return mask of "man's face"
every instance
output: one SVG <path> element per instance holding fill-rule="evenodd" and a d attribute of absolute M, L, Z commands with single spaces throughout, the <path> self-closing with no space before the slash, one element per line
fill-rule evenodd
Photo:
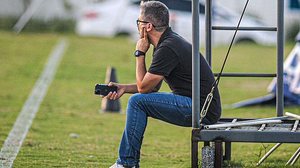
<path fill-rule="evenodd" d="M 138 18 L 137 23 L 137 27 L 140 34 L 143 29 L 144 27 L 145 29 L 145 27 L 147 23 L 147 22 L 142 19 L 143 17 L 140 15 Z"/>
<path fill-rule="evenodd" d="M 143 38 L 145 36 L 145 32 L 148 36 L 148 40 L 150 41 L 150 38 L 149 33 L 152 32 L 153 28 L 154 30 L 154 26 L 151 22 L 147 21 L 146 20 L 144 16 L 142 15 L 142 11 L 141 11 L 137 21 L 137 27 L 139 32 L 140 38 Z"/>

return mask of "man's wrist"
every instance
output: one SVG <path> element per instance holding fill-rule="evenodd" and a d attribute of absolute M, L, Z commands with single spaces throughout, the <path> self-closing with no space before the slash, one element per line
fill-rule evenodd
<path fill-rule="evenodd" d="M 140 50 L 136 50 L 134 53 L 135 57 L 145 56 L 146 54 L 146 53 Z"/>
<path fill-rule="evenodd" d="M 122 84 L 121 86 L 120 84 L 121 88 L 124 88 L 124 93 L 128 93 L 128 86 L 126 84 Z"/>

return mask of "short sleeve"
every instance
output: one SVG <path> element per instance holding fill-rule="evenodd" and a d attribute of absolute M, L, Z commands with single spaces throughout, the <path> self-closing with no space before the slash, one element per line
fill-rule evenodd
<path fill-rule="evenodd" d="M 166 47 L 160 47 L 154 52 L 152 62 L 149 69 L 149 72 L 153 74 L 165 76 L 169 76 L 169 75 L 179 63 L 178 57 L 176 55 L 170 48 Z"/>

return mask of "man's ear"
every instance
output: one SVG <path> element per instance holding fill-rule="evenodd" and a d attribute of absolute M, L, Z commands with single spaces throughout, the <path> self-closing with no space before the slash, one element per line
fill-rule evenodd
<path fill-rule="evenodd" d="M 154 29 L 153 25 L 150 23 L 151 24 L 147 24 L 146 29 L 147 32 L 149 32 L 153 29 Z"/>

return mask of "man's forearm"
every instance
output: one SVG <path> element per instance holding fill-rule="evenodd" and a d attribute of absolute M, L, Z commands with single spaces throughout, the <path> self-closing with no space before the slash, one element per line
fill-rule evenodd
<path fill-rule="evenodd" d="M 145 57 L 141 56 L 136 59 L 136 82 L 138 83 L 134 84 L 127 84 L 122 86 L 125 86 L 125 92 L 128 93 L 138 93 L 140 88 L 142 87 L 142 82 L 146 73 L 145 61 Z"/>
<path fill-rule="evenodd" d="M 146 72 L 145 61 L 145 57 L 143 56 L 139 57 L 136 60 L 136 75 L 137 89 L 140 90 L 144 87 L 143 84 L 143 80 L 145 76 Z"/>
<path fill-rule="evenodd" d="M 135 84 L 121 84 L 124 88 L 125 86 L 125 93 L 132 93 L 133 94 L 138 92 L 137 85 Z"/>

